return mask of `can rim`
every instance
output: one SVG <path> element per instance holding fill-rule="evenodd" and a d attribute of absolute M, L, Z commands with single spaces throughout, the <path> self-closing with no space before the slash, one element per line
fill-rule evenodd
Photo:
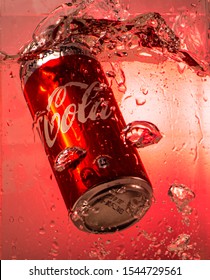
<path fill-rule="evenodd" d="M 90 52 L 87 47 L 83 44 L 79 43 L 64 43 L 60 45 L 59 44 L 58 48 L 52 51 L 52 49 L 43 50 L 42 52 L 38 53 L 35 56 L 31 55 L 31 58 L 27 57 L 27 60 L 24 60 L 20 61 L 20 68 L 19 75 L 25 84 L 29 78 L 33 73 L 33 72 L 44 64 L 51 60 L 60 58 L 64 56 L 71 55 L 84 55 L 89 57 L 92 59 L 96 59 Z"/>
<path fill-rule="evenodd" d="M 128 228 L 128 227 L 137 222 L 144 216 L 151 205 L 151 201 L 153 196 L 153 191 L 151 185 L 145 180 L 141 178 L 135 177 L 122 177 L 114 180 L 103 183 L 93 187 L 82 195 L 75 203 L 73 206 L 69 216 L 76 227 L 83 231 L 91 233 L 97 233 L 102 234 L 107 233 L 111 233 Z M 147 205 L 143 206 L 140 215 L 132 216 L 120 224 L 116 226 L 104 227 L 97 227 L 97 229 L 90 226 L 87 221 L 88 212 L 90 209 L 90 207 L 107 196 L 113 191 L 120 194 L 119 190 L 124 187 L 126 188 L 126 192 L 133 193 L 137 193 L 141 194 L 145 196 L 147 201 Z"/>

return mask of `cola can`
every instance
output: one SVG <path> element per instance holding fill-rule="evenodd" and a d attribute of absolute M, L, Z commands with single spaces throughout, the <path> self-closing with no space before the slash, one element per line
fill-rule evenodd
<path fill-rule="evenodd" d="M 34 121 L 33 126 L 38 131 L 70 216 L 71 220 L 79 229 L 87 232 L 98 233 L 114 232 L 126 228 L 141 219 L 150 207 L 152 199 L 152 188 L 136 148 L 126 144 L 120 134 L 126 125 L 116 100 L 100 63 L 85 47 L 77 44 L 61 45 L 58 50 L 41 52 L 22 61 L 20 74 L 23 93 Z"/>

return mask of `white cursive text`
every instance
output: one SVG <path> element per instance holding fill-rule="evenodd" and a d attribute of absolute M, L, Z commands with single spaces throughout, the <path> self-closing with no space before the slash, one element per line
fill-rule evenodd
<path fill-rule="evenodd" d="M 68 132 L 74 123 L 75 119 L 81 123 L 85 123 L 89 119 L 93 121 L 99 119 L 103 120 L 107 119 L 112 115 L 112 111 L 107 101 L 104 101 L 103 98 L 96 98 L 98 94 L 102 89 L 99 82 L 97 80 L 90 85 L 85 83 L 77 82 L 70 82 L 62 86 L 57 87 L 48 98 L 48 104 L 46 108 L 46 113 L 38 115 L 38 121 L 43 123 L 43 132 L 44 138 L 49 148 L 51 148 L 54 144 L 57 138 L 59 131 L 64 134 Z M 84 90 L 81 101 L 80 103 L 76 104 L 75 103 L 65 104 L 67 99 L 68 94 L 71 95 L 71 89 L 74 87 Z M 61 106 L 62 110 L 58 110 Z M 63 111 L 63 107 L 66 106 Z"/>

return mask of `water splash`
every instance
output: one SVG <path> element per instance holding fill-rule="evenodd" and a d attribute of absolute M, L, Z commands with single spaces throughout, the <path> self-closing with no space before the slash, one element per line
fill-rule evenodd
<path fill-rule="evenodd" d="M 175 17 L 175 19 L 174 23 L 172 27 L 175 32 L 179 37 L 180 38 L 181 46 L 186 49 L 187 49 L 196 54 L 200 54 L 200 56 L 204 57 L 205 49 L 205 41 L 202 37 L 201 33 L 199 31 L 195 22 L 200 20 L 197 11 L 192 9 L 190 11 L 186 9 L 186 11 L 183 11 Z M 195 8 L 196 8 L 196 4 L 191 3 L 193 4 L 190 5 Z"/>
<path fill-rule="evenodd" d="M 66 169 L 75 169 L 77 166 L 83 159 L 86 155 L 87 151 L 83 149 L 75 146 L 76 147 L 68 147 L 59 153 L 57 157 L 56 158 L 54 165 L 54 169 L 59 172 L 61 172 Z"/>
<path fill-rule="evenodd" d="M 180 63 L 182 62 L 195 70 L 198 75 L 206 75 L 209 70 L 209 64 L 197 59 L 196 55 L 188 52 L 188 50 L 181 48 L 180 40 L 167 24 L 160 14 L 156 13 L 151 13 L 141 14 L 135 17 L 131 17 L 127 10 L 122 8 L 117 0 L 77 0 L 70 3 L 66 3 L 59 6 L 40 22 L 33 33 L 31 42 L 23 46 L 17 54 L 10 55 L 3 51 L 0 51 L 0 61 L 15 61 L 22 62 L 29 59 L 36 59 L 46 52 L 56 51 L 60 52 L 62 48 L 70 44 L 79 44 L 85 48 L 88 48 L 90 52 L 95 55 L 100 55 L 102 59 L 109 60 L 110 58 L 125 59 L 135 52 L 140 53 L 146 48 L 152 52 L 157 52 L 162 55 Z"/>
<path fill-rule="evenodd" d="M 157 143 L 161 140 L 162 136 L 159 130 L 153 123 L 145 121 L 135 121 L 133 122 L 128 124 L 123 130 L 121 136 L 123 138 L 124 142 L 130 145 L 134 146 L 138 148 L 143 148 L 149 145 L 151 145 Z"/>

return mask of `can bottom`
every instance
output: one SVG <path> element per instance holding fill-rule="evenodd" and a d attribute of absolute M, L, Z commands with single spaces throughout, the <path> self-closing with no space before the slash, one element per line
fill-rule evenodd
<path fill-rule="evenodd" d="M 82 231 L 96 233 L 109 233 L 124 229 L 138 221 L 143 217 L 151 205 L 152 197 L 152 188 L 148 182 L 140 178 L 132 177 L 124 177 L 95 186 L 83 194 L 76 202 L 70 214 L 70 216 L 74 224 Z"/>

